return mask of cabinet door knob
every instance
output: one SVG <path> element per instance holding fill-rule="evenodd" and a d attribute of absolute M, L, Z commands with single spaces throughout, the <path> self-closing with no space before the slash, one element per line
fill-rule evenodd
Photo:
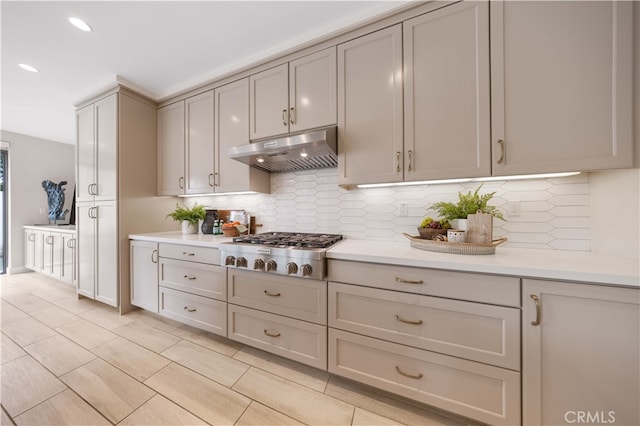
<path fill-rule="evenodd" d="M 197 311 L 196 307 L 192 307 L 186 306 L 184 308 L 185 311 L 190 312 L 195 312 Z"/>
<path fill-rule="evenodd" d="M 408 166 L 408 171 L 411 172 L 413 168 L 412 163 L 412 150 L 409 150 L 408 153 L 408 161 L 409 159 Z"/>
<path fill-rule="evenodd" d="M 397 151 L 399 152 L 396 152 L 396 172 L 399 173 L 401 172 L 400 163 L 401 152 Z"/>
<path fill-rule="evenodd" d="M 500 156 L 498 160 L 497 159 L 497 164 L 503 164 L 505 159 L 505 144 L 504 140 L 501 139 L 497 141 L 497 142 L 500 147 Z"/>
<path fill-rule="evenodd" d="M 273 297 L 277 297 L 281 296 L 281 293 L 272 293 L 267 290 L 264 290 L 264 294 L 266 294 L 268 296 Z"/>
<path fill-rule="evenodd" d="M 151 254 L 151 259 L 152 263 L 158 263 L 158 259 L 157 254 L 158 256 L 158 250 L 154 249 Z"/>
<path fill-rule="evenodd" d="M 291 124 L 295 124 L 296 119 L 295 118 L 295 111 L 294 107 L 291 107 L 290 110 L 290 115 L 289 113 L 290 118 L 290 122 Z"/>
<path fill-rule="evenodd" d="M 531 322 L 531 325 L 535 326 L 539 326 L 540 325 L 541 315 L 541 304 L 540 300 L 537 295 L 532 294 L 531 293 L 530 298 L 534 301 L 536 310 L 536 316 L 535 320 Z"/>
<path fill-rule="evenodd" d="M 282 120 L 283 124 L 285 127 L 288 126 L 287 117 L 287 111 L 288 110 L 284 109 L 282 111 Z"/>
<path fill-rule="evenodd" d="M 208 177 L 208 182 L 209 186 L 214 187 L 215 184 L 214 175 L 213 173 L 210 173 Z"/>
<path fill-rule="evenodd" d="M 184 189 L 184 177 L 180 177 L 179 180 L 179 187 L 180 189 Z"/>
<path fill-rule="evenodd" d="M 184 278 L 188 280 L 196 280 L 196 276 L 192 275 L 184 275 Z"/>

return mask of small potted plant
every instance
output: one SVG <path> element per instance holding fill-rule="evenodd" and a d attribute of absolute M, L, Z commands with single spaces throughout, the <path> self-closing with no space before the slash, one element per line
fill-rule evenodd
<path fill-rule="evenodd" d="M 421 238 L 431 240 L 437 235 L 446 235 L 448 229 L 452 227 L 448 219 L 444 219 L 436 220 L 429 216 L 427 217 L 423 219 L 418 228 L 417 228 Z"/>
<path fill-rule="evenodd" d="M 192 208 L 187 208 L 186 206 L 177 204 L 175 210 L 167 215 L 176 221 L 181 223 L 183 234 L 190 234 L 197 233 L 199 222 L 206 217 L 206 211 L 204 206 L 196 203 Z"/>
<path fill-rule="evenodd" d="M 458 191 L 458 202 L 437 202 L 428 208 L 434 210 L 442 217 L 451 221 L 453 226 L 458 229 L 466 229 L 466 220 L 469 214 L 483 213 L 488 214 L 499 219 L 504 220 L 502 213 L 494 206 L 487 205 L 496 193 L 479 194 L 482 184 L 473 192 L 469 191 L 465 194 Z M 454 226 L 454 221 L 458 222 Z"/>

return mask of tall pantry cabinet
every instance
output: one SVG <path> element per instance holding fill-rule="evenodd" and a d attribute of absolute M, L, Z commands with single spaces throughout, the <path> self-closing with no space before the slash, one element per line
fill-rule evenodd
<path fill-rule="evenodd" d="M 77 236 L 78 294 L 118 308 L 122 314 L 130 310 L 129 248 L 128 235 L 132 233 L 147 232 L 169 229 L 170 224 L 165 220 L 165 216 L 173 207 L 174 201 L 165 197 L 156 197 L 156 108 L 153 102 L 120 85 L 116 86 L 110 90 L 80 104 L 76 114 L 77 124 L 76 172 L 77 178 Z"/>

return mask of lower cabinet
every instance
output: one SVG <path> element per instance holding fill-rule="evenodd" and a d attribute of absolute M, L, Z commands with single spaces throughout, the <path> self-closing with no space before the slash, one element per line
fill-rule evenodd
<path fill-rule="evenodd" d="M 187 246 L 183 245 L 160 243 L 158 247 L 159 266 L 157 283 L 158 287 L 158 310 L 159 314 L 183 323 L 223 336 L 227 336 L 227 301 L 226 282 L 227 272 L 226 268 L 219 265 L 220 257 L 218 249 L 212 248 Z"/>
<path fill-rule="evenodd" d="M 34 271 L 42 273 L 71 285 L 77 285 L 76 242 L 76 234 L 74 230 L 57 230 L 55 226 L 49 227 L 39 227 L 39 229 L 34 229 L 30 227 L 25 227 L 24 232 L 25 258 L 25 267 Z"/>
<path fill-rule="evenodd" d="M 158 313 L 158 253 L 158 244 L 154 242 L 136 241 L 130 241 L 130 255 L 131 259 L 130 263 L 131 303 L 133 305 L 155 313 Z"/>
<path fill-rule="evenodd" d="M 329 333 L 329 371 L 376 387 L 453 412 L 491 424 L 520 425 L 520 373 L 518 372 L 431 352 L 330 328 Z"/>
<path fill-rule="evenodd" d="M 77 204 L 77 211 L 78 241 L 77 248 L 78 270 L 78 294 L 115 307 L 119 307 L 119 281 L 118 220 L 118 209 L 116 201 L 103 201 L 99 202 L 82 202 Z"/>
<path fill-rule="evenodd" d="M 640 425 L 640 289 L 624 288 L 524 279 L 523 285 L 523 420 L 526 425 L 544 425 L 578 423 Z"/>
<path fill-rule="evenodd" d="M 164 316 L 189 325 L 220 335 L 226 336 L 227 330 L 226 315 L 227 317 L 227 306 L 226 302 L 212 299 L 164 287 L 160 287 L 159 313 Z"/>
<path fill-rule="evenodd" d="M 328 313 L 328 371 L 446 410 L 489 424 L 515 425 L 521 423 L 521 340 L 519 280 L 515 278 L 356 262 L 329 260 Z"/>
<path fill-rule="evenodd" d="M 228 337 L 232 339 L 269 352 L 315 367 L 326 370 L 327 362 L 327 328 L 324 326 L 271 313 L 229 304 L 228 309 Z"/>
<path fill-rule="evenodd" d="M 77 241 L 75 233 L 72 234 L 68 233 L 62 233 L 60 241 L 61 246 L 60 275 L 60 279 L 64 282 L 77 287 L 77 268 L 76 247 Z"/>
<path fill-rule="evenodd" d="M 232 339 L 293 360 L 322 369 L 327 369 L 327 282 L 323 281 L 246 271 L 231 268 L 228 272 L 228 337 Z"/>

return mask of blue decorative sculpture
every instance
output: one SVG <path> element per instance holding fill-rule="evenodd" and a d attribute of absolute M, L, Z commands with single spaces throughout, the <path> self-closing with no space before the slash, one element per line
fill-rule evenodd
<path fill-rule="evenodd" d="M 49 180 L 44 180 L 41 185 L 47 193 L 48 201 L 48 217 L 49 221 L 63 220 L 69 211 L 68 209 L 62 211 L 65 201 L 65 189 L 62 187 L 67 184 L 67 181 L 62 181 L 57 184 Z"/>

